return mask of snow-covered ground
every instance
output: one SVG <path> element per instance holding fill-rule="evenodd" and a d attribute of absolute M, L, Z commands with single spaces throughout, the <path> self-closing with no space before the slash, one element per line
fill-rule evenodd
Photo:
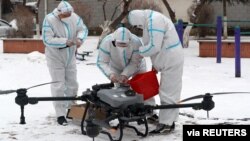
<path fill-rule="evenodd" d="M 91 141 L 92 139 L 86 136 L 81 135 L 80 126 L 72 123 L 67 126 L 58 126 L 55 120 L 55 113 L 51 102 L 40 102 L 35 105 L 29 105 L 25 106 L 26 125 L 19 125 L 20 115 L 20 107 L 14 103 L 16 94 L 14 93 L 8 95 L 0 95 L 0 141 L 10 141 L 14 140 L 23 141 L 83 141 Z M 184 49 L 185 53 L 185 60 L 183 82 L 182 99 L 199 94 L 219 92 L 250 92 L 249 84 L 250 80 L 250 59 L 242 59 L 242 78 L 234 78 L 234 58 L 222 58 L 222 64 L 217 64 L 215 58 L 202 58 L 198 57 L 198 45 L 197 41 L 191 41 L 189 47 Z M 138 140 L 143 141 L 150 141 L 154 140 L 163 141 L 182 141 L 182 124 L 216 124 L 220 123 L 237 124 L 250 124 L 250 121 L 243 121 L 250 118 L 250 102 L 249 104 L 250 95 L 235 94 L 235 95 L 214 96 L 215 107 L 210 113 L 210 118 L 206 119 L 207 112 L 203 111 L 195 111 L 191 108 L 181 109 L 182 116 L 180 115 L 175 132 L 169 135 L 142 138 L 138 137 L 135 133 L 130 130 L 126 129 L 123 138 L 124 141 Z M 50 82 L 50 76 L 48 72 L 44 55 L 37 52 L 29 54 L 3 54 L 2 44 L 0 41 L 0 90 L 16 89 L 23 87 L 27 87 L 46 82 Z M 89 63 L 95 63 L 97 53 L 96 48 L 98 37 L 89 37 L 85 43 L 79 50 L 91 50 L 95 52 L 91 56 L 86 57 L 87 61 L 77 61 L 79 89 L 78 96 L 83 91 L 97 83 L 109 82 L 105 77 L 98 69 L 95 65 L 86 65 Z M 36 97 L 46 96 L 50 96 L 50 85 L 29 89 L 28 95 Z M 99 135 L 95 141 L 105 141 L 109 139 L 103 135 Z M 150 68 L 150 62 L 147 57 L 148 68 Z M 192 118 L 183 115 L 187 114 L 193 116 Z M 199 100 L 191 102 L 201 102 Z M 157 100 L 159 104 L 158 96 Z"/>

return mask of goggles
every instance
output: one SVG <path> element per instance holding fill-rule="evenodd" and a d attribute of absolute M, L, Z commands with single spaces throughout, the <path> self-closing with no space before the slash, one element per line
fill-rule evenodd
<path fill-rule="evenodd" d="M 74 11 L 72 7 L 62 7 L 64 8 L 59 8 L 58 11 L 62 14 L 68 13 L 72 13 Z"/>
<path fill-rule="evenodd" d="M 117 47 L 128 47 L 129 43 L 130 42 L 122 42 L 116 41 L 115 44 Z"/>
<path fill-rule="evenodd" d="M 133 28 L 139 29 L 143 29 L 143 26 L 141 25 L 134 25 Z"/>

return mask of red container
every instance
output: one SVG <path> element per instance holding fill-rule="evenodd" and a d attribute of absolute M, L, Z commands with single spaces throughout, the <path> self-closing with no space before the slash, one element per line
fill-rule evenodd
<path fill-rule="evenodd" d="M 142 94 L 144 96 L 144 100 L 146 100 L 158 94 L 159 92 L 159 83 L 157 79 L 156 73 L 157 72 L 153 70 L 148 72 L 138 74 L 133 77 L 133 78 L 128 81 L 130 82 L 128 82 L 133 90 L 139 94 Z"/>

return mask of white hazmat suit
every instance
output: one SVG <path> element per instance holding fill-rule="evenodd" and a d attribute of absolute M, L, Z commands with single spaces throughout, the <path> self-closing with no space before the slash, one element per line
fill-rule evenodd
<path fill-rule="evenodd" d="M 45 49 L 45 53 L 50 74 L 53 81 L 60 81 L 60 83 L 56 83 L 51 85 L 51 90 L 52 96 L 58 97 L 69 96 L 77 96 L 78 86 L 76 75 L 76 58 L 75 60 L 76 45 L 68 46 L 66 44 L 68 40 L 77 41 L 75 40 L 79 39 L 83 42 L 86 38 L 88 34 L 88 30 L 82 20 L 78 15 L 74 13 L 71 5 L 67 1 L 62 1 L 54 11 L 46 16 L 43 23 L 42 32 L 43 41 L 46 47 Z M 56 112 L 57 117 L 66 115 L 66 108 L 68 108 L 72 102 L 65 103 L 64 101 L 53 102 Z M 65 12 L 72 12 L 70 17 L 61 19 L 59 17 L 60 13 L 61 14 Z"/>
<path fill-rule="evenodd" d="M 139 53 L 139 48 L 142 44 L 139 37 L 138 37 L 130 32 L 127 28 L 121 27 L 114 32 L 115 33 L 110 34 L 102 40 L 102 41 L 99 48 L 99 54 L 97 60 L 97 64 L 98 68 L 106 75 L 109 80 L 111 74 L 116 73 L 114 74 L 124 75 L 128 78 L 137 74 L 137 73 L 141 73 L 146 72 L 146 64 L 145 60 Z M 148 104 L 154 105 L 155 103 L 154 97 L 150 99 L 145 102 Z M 119 43 L 123 43 L 127 44 L 127 47 L 119 47 Z"/>
<path fill-rule="evenodd" d="M 130 24 L 139 28 L 143 29 L 143 36 L 142 38 L 144 45 L 139 48 L 139 54 L 146 57 L 150 57 L 154 68 L 159 72 L 161 72 L 161 76 L 160 85 L 159 91 L 160 101 L 162 105 L 173 104 L 177 103 L 179 101 L 181 92 L 182 84 L 183 65 L 184 59 L 183 51 L 181 43 L 178 36 L 174 25 L 171 20 L 162 14 L 158 12 L 150 10 L 132 10 L 129 14 L 128 19 Z M 170 109 L 166 110 L 160 110 L 159 117 L 159 123 L 167 125 L 172 125 L 174 121 L 176 121 L 179 113 L 178 109 Z"/>

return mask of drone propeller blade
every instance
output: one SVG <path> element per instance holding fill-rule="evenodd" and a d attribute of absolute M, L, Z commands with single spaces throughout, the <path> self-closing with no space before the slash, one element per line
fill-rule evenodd
<path fill-rule="evenodd" d="M 33 86 L 26 89 L 26 90 L 37 87 L 49 84 L 55 83 L 59 83 L 61 81 L 55 81 L 53 82 L 45 83 Z M 14 93 L 12 92 L 17 92 L 17 90 L 3 90 L 5 91 L 0 90 L 0 95 Z"/>
<path fill-rule="evenodd" d="M 61 81 L 53 81 L 55 82 L 50 82 L 37 85 L 27 88 L 27 90 L 33 88 L 45 85 L 55 83 L 59 83 Z"/>
<path fill-rule="evenodd" d="M 1 91 L 0 89 L 0 95 L 5 94 L 9 94 L 17 91 L 15 90 L 9 90 Z"/>
<path fill-rule="evenodd" d="M 217 95 L 221 95 L 236 94 L 250 94 L 250 92 L 220 92 L 216 93 L 210 93 L 212 94 L 208 93 L 206 94 L 210 94 L 212 96 Z M 190 97 L 182 100 L 178 102 L 180 103 L 192 100 L 202 98 L 206 95 L 198 95 L 196 96 Z"/>
<path fill-rule="evenodd" d="M 195 95 L 197 96 L 190 97 L 179 101 L 179 103 L 185 102 L 190 100 L 202 98 L 205 96 L 203 95 Z"/>
<path fill-rule="evenodd" d="M 221 95 L 234 94 L 250 94 L 250 92 L 221 92 L 219 93 L 213 93 L 210 95 Z"/>

